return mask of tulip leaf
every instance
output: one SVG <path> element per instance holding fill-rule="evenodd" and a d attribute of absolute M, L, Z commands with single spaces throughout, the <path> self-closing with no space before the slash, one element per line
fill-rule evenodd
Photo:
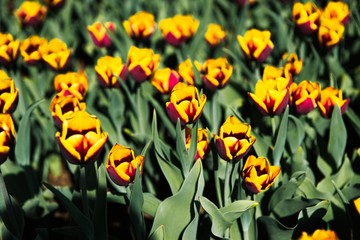
<path fill-rule="evenodd" d="M 351 122 L 353 127 L 357 133 L 360 138 L 360 117 L 357 115 L 356 114 L 349 106 L 345 113 L 347 117 L 348 117 Z"/>
<path fill-rule="evenodd" d="M 150 193 L 145 193 L 143 194 L 144 198 L 144 202 L 143 209 L 144 213 L 145 213 L 151 216 L 151 217 L 155 217 L 156 212 L 161 202 L 160 200 Z"/>
<path fill-rule="evenodd" d="M 104 162 L 99 166 L 98 170 L 97 179 L 98 183 L 96 191 L 96 197 L 95 208 L 94 212 L 93 223 L 96 228 L 94 228 L 95 239 L 107 239 L 107 198 L 106 173 L 105 164 Z"/>
<path fill-rule="evenodd" d="M 273 210 L 273 211 L 277 216 L 281 218 L 291 216 L 298 213 L 302 210 L 308 207 L 313 206 L 319 203 L 321 201 L 318 199 L 309 199 L 304 197 L 299 196 L 289 199 L 284 199 L 277 203 L 277 204 Z"/>
<path fill-rule="evenodd" d="M 331 118 L 330 128 L 330 132 L 328 146 L 328 151 L 332 157 L 336 164 L 336 168 L 339 168 L 341 166 L 347 140 L 347 132 L 346 127 L 343 120 L 340 108 L 337 104 L 334 107 Z"/>
<path fill-rule="evenodd" d="M 290 147 L 291 153 L 295 153 L 298 149 L 301 143 L 302 143 L 305 136 L 305 133 L 304 126 L 301 120 L 292 115 L 289 115 L 288 129 L 287 134 L 287 138 L 286 138 L 288 142 Z"/>
<path fill-rule="evenodd" d="M 194 217 L 192 220 L 185 229 L 183 234 L 182 239 L 191 240 L 191 239 L 196 240 L 197 233 L 199 220 L 199 211 L 198 207 L 199 203 L 197 202 L 195 202 L 194 206 L 193 204 L 194 210 Z"/>
<path fill-rule="evenodd" d="M 193 163 L 195 159 L 196 161 L 195 156 L 197 151 L 198 141 L 198 122 L 194 123 L 191 130 L 191 135 L 190 148 L 188 151 L 188 157 L 187 162 L 188 160 L 188 166 L 191 166 L 192 162 Z"/>
<path fill-rule="evenodd" d="M 224 217 L 227 221 L 232 222 L 239 218 L 243 213 L 251 208 L 255 207 L 259 204 L 257 202 L 249 200 L 237 200 L 224 207 L 221 208 L 220 211 Z"/>
<path fill-rule="evenodd" d="M 285 226 L 277 220 L 269 216 L 262 216 L 258 218 L 258 223 L 259 231 L 258 229 L 259 236 L 258 240 L 259 239 L 278 240 L 279 239 L 292 239 L 292 237 L 295 227 L 287 227 Z"/>
<path fill-rule="evenodd" d="M 152 228 L 150 232 L 151 234 L 155 232 L 156 229 L 161 226 L 164 226 L 165 239 L 180 239 L 182 234 L 185 229 L 194 218 L 193 209 L 194 199 L 197 192 L 197 183 L 202 171 L 202 161 L 196 161 L 190 172 L 185 179 L 179 191 L 172 196 L 165 199 L 159 206 L 156 213 Z M 173 217 L 175 216 L 182 216 L 180 217 Z"/>
<path fill-rule="evenodd" d="M 317 220 L 322 219 L 327 212 L 329 207 L 331 203 L 329 200 L 324 200 L 322 201 L 321 201 L 314 206 L 309 207 L 306 209 L 307 213 L 307 215 L 311 218 L 313 218 Z"/>
<path fill-rule="evenodd" d="M 287 106 L 282 118 L 279 128 L 273 153 L 273 164 L 277 166 L 280 166 L 280 163 L 281 157 L 284 151 L 285 143 L 287 136 L 288 122 L 289 110 L 289 106 Z"/>
<path fill-rule="evenodd" d="M 30 159 L 31 155 L 30 148 L 30 128 L 31 123 L 30 118 L 33 111 L 40 104 L 45 101 L 45 99 L 41 99 L 41 100 L 36 101 L 29 106 L 22 118 L 20 122 L 17 134 L 17 136 L 15 148 L 15 152 L 16 162 L 20 165 L 25 166 L 29 166 L 30 164 Z"/>
<path fill-rule="evenodd" d="M 164 225 L 160 225 L 151 235 L 149 238 L 149 240 L 164 240 L 165 238 L 165 229 Z"/>
<path fill-rule="evenodd" d="M 186 148 L 186 144 L 185 142 L 186 138 L 185 133 L 185 129 L 181 129 L 181 125 L 179 117 L 177 120 L 176 127 L 176 151 L 178 155 L 178 159 L 181 165 L 184 177 L 185 176 L 186 176 L 190 169 L 190 165 L 188 159 L 188 152 Z"/>

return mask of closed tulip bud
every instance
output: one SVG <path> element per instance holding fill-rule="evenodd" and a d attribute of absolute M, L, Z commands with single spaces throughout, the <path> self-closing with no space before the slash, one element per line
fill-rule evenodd
<path fill-rule="evenodd" d="M 134 46 L 131 46 L 128 53 L 127 68 L 129 73 L 136 82 L 140 83 L 150 78 L 153 73 L 157 70 L 160 60 L 160 55 L 153 52 L 152 49 L 142 48 L 138 48 Z"/>
<path fill-rule="evenodd" d="M 251 127 L 249 124 L 243 123 L 240 120 L 233 116 L 229 116 L 226 120 L 222 125 L 219 130 L 219 134 L 215 138 L 219 156 L 226 161 L 236 162 L 245 156 L 257 139 L 251 134 Z"/>
<path fill-rule="evenodd" d="M 65 90 L 69 92 L 69 93 L 77 98 L 81 101 L 84 97 L 88 88 L 88 79 L 85 73 L 86 72 L 68 72 L 64 74 L 57 74 L 54 79 L 54 87 L 56 92 L 59 93 Z"/>
<path fill-rule="evenodd" d="M 176 84 L 180 81 L 180 77 L 178 73 L 176 71 L 169 68 L 163 68 L 165 69 L 160 69 L 155 72 L 153 77 L 151 80 L 151 84 L 161 93 L 166 94 L 170 93 Z"/>
<path fill-rule="evenodd" d="M 93 42 L 96 46 L 100 48 L 104 47 L 108 47 L 112 45 L 112 42 L 110 37 L 107 31 L 114 33 L 116 29 L 116 27 L 115 23 L 111 22 L 106 22 L 103 24 L 97 21 L 91 25 L 87 26 L 87 31 L 88 31 Z"/>
<path fill-rule="evenodd" d="M 271 32 L 269 31 L 261 31 L 257 29 L 251 29 L 247 31 L 246 32 L 244 36 L 237 35 L 237 39 L 242 50 L 245 54 L 248 59 L 254 60 L 260 63 L 264 62 L 268 57 L 274 47 L 274 45 L 270 38 L 271 36 Z"/>
<path fill-rule="evenodd" d="M 318 229 L 313 232 L 313 233 L 309 235 L 308 233 L 304 232 L 302 232 L 302 234 L 299 239 L 300 240 L 338 240 L 337 236 L 335 232 L 331 230 L 319 229 Z"/>
<path fill-rule="evenodd" d="M 112 181 L 116 184 L 120 186 L 126 186 L 134 181 L 136 173 L 136 169 L 139 169 L 140 173 L 142 173 L 144 161 L 144 157 L 141 155 L 135 156 L 134 150 L 130 148 L 125 147 L 119 144 L 115 144 L 111 149 L 108 156 L 106 163 L 106 169 Z"/>
<path fill-rule="evenodd" d="M 281 169 L 279 166 L 270 166 L 269 162 L 266 158 L 262 157 L 257 158 L 251 154 L 247 159 L 242 171 L 242 177 L 244 181 L 245 185 L 249 191 L 255 194 L 259 193 L 268 189 L 269 189 L 278 177 L 280 173 Z"/>
<path fill-rule="evenodd" d="M 320 95 L 320 99 L 317 103 L 321 114 L 324 118 L 330 118 L 332 114 L 332 112 L 336 104 L 340 109 L 342 114 L 344 114 L 347 108 L 350 101 L 350 99 L 343 99 L 343 95 L 341 90 L 340 89 L 336 89 L 332 87 L 328 87 L 324 89 L 322 89 Z"/>
<path fill-rule="evenodd" d="M 312 2 L 308 2 L 304 4 L 299 2 L 297 2 L 293 5 L 292 16 L 293 20 L 298 28 L 302 33 L 307 35 L 313 33 L 318 29 L 321 12 L 321 10 Z"/>
<path fill-rule="evenodd" d="M 40 47 L 46 44 L 47 44 L 47 40 L 36 35 L 33 35 L 23 40 L 20 45 L 20 53 L 25 63 L 32 65 L 42 61 L 42 56 L 40 51 Z"/>
<path fill-rule="evenodd" d="M 0 63 L 7 64 L 11 63 L 11 62 L 15 61 L 18 55 L 20 42 L 19 40 L 15 40 L 11 34 L 7 33 L 0 33 Z"/>
<path fill-rule="evenodd" d="M 194 86 L 188 85 L 184 83 L 179 82 L 173 89 L 170 95 L 170 100 L 166 104 L 166 109 L 169 116 L 171 120 L 175 123 L 177 122 L 177 119 L 180 119 L 181 126 L 183 127 L 187 124 L 195 123 L 201 115 L 206 102 L 206 94 L 199 95 L 198 89 Z"/>
<path fill-rule="evenodd" d="M 321 88 L 320 90 L 320 85 L 319 83 L 315 83 L 307 80 L 303 80 L 300 84 L 293 83 L 290 87 L 290 104 L 295 106 L 296 110 L 299 114 L 307 114 L 317 106 L 317 101 L 319 100 L 320 94 Z"/>
<path fill-rule="evenodd" d="M 285 53 L 282 57 L 283 60 L 287 60 L 286 61 L 284 65 L 284 72 L 287 72 L 291 74 L 292 75 L 297 75 L 301 72 L 303 64 L 303 61 L 300 59 L 299 58 L 296 53 L 288 54 L 290 53 Z"/>
<path fill-rule="evenodd" d="M 333 19 L 321 18 L 321 23 L 318 32 L 318 40 L 321 45 L 327 48 L 330 48 L 338 44 L 342 40 L 345 29 L 344 25 L 340 23 L 337 19 Z"/>
<path fill-rule="evenodd" d="M 193 65 L 190 59 L 186 59 L 186 60 L 180 63 L 178 67 L 178 72 L 181 77 L 181 79 L 185 82 L 190 85 L 195 85 L 195 76 L 194 72 Z M 195 60 L 194 64 L 198 71 L 201 71 L 201 64 L 196 61 Z"/>
<path fill-rule="evenodd" d="M 5 162 L 9 154 L 11 149 L 13 148 L 15 141 L 15 128 L 13 120 L 10 114 L 0 114 L 0 165 Z"/>
<path fill-rule="evenodd" d="M 47 7 L 43 6 L 38 2 L 34 1 L 24 1 L 20 6 L 15 12 L 15 15 L 22 24 L 22 25 L 27 26 L 36 26 L 43 22 L 46 16 L 47 12 Z"/>
<path fill-rule="evenodd" d="M 101 131 L 100 121 L 97 117 L 90 114 L 84 111 L 75 111 L 67 117 L 63 122 L 61 132 L 56 132 L 56 138 L 59 145 L 61 151 L 66 160 L 73 164 L 83 165 L 84 164 L 90 164 L 96 161 L 103 147 L 107 141 L 108 137 L 107 133 Z"/>
<path fill-rule="evenodd" d="M 344 2 L 340 1 L 334 2 L 336 1 L 329 1 L 325 7 L 321 15 L 322 15 L 322 17 L 330 19 L 337 19 L 341 24 L 346 25 L 348 22 L 350 17 L 350 13 L 348 5 Z"/>
<path fill-rule="evenodd" d="M 43 60 L 54 70 L 59 70 L 64 69 L 67 65 L 69 61 L 71 53 L 71 50 L 67 48 L 67 45 L 59 39 L 58 38 L 54 38 L 49 42 L 48 43 L 41 46 L 40 45 L 40 50 Z"/>
<path fill-rule="evenodd" d="M 229 81 L 233 71 L 233 67 L 230 64 L 226 58 L 218 58 L 216 59 L 208 59 L 204 64 L 201 71 L 203 75 L 202 77 L 205 87 L 210 90 L 215 91 L 216 89 L 220 89 L 224 87 Z"/>
<path fill-rule="evenodd" d="M 95 67 L 95 71 L 97 75 L 98 82 L 99 82 L 101 86 L 110 88 L 115 87 L 120 87 L 120 84 L 118 78 L 121 78 L 124 82 L 126 79 L 127 73 L 127 69 L 126 65 L 122 62 L 121 58 L 117 57 L 108 56 L 104 56 L 104 57 L 99 58 Z"/>
<path fill-rule="evenodd" d="M 203 160 L 208 152 L 209 148 L 209 138 L 207 129 L 200 128 L 198 129 L 197 142 L 197 150 L 195 155 L 194 160 L 198 160 L 199 159 Z M 185 130 L 185 138 L 186 148 L 189 149 L 190 149 L 191 142 L 192 132 L 191 128 L 186 127 Z"/>
<path fill-rule="evenodd" d="M 16 87 L 15 89 L 15 84 L 14 80 L 9 77 L 4 71 L 0 70 L 0 113 L 12 113 L 16 109 L 18 101 L 19 95 L 19 91 Z"/>
<path fill-rule="evenodd" d="M 210 46 L 214 47 L 218 45 L 222 42 L 224 42 L 226 37 L 226 33 L 220 25 L 211 23 L 212 24 L 208 24 L 207 29 L 207 30 L 205 33 L 204 37 L 206 41 Z"/>
<path fill-rule="evenodd" d="M 147 39 L 155 32 L 156 28 L 156 24 L 155 20 L 154 15 L 149 13 L 145 11 L 141 11 L 133 15 L 127 20 L 123 21 L 123 25 L 125 30 L 130 37 L 137 39 Z"/>

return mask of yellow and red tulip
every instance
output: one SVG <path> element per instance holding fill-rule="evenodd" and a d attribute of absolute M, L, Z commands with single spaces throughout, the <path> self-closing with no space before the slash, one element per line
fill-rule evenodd
<path fill-rule="evenodd" d="M 155 20 L 154 15 L 145 11 L 141 11 L 133 15 L 127 20 L 123 21 L 123 25 L 125 30 L 130 37 L 137 39 L 147 39 L 155 32 L 156 28 L 156 24 Z"/>
<path fill-rule="evenodd" d="M 112 181 L 116 184 L 120 186 L 126 186 L 130 183 L 134 181 L 136 173 L 136 169 L 139 169 L 140 173 L 142 173 L 144 161 L 144 156 L 140 155 L 136 156 L 133 149 L 123 146 L 119 144 L 115 144 L 111 149 L 108 156 L 106 163 L 106 169 Z"/>
<path fill-rule="evenodd" d="M 200 95 L 197 88 L 194 86 L 186 84 L 180 81 L 173 89 L 170 95 L 170 100 L 166 104 L 166 109 L 169 116 L 171 120 L 175 123 L 177 122 L 177 119 L 180 119 L 181 126 L 185 126 L 186 124 L 190 124 L 196 122 L 201 115 L 207 99 L 205 94 Z"/>
<path fill-rule="evenodd" d="M 84 111 L 74 111 L 63 121 L 62 128 L 61 132 L 56 132 L 56 138 L 59 145 L 61 151 L 66 160 L 73 164 L 89 164 L 95 162 L 99 155 L 108 138 L 108 134 L 101 131 L 100 120 L 95 116 L 88 113 Z"/>
<path fill-rule="evenodd" d="M 322 17 L 330 19 L 337 19 L 341 24 L 346 25 L 348 22 L 350 17 L 350 13 L 348 5 L 344 2 L 340 1 L 329 1 L 325 7 L 321 15 L 322 15 Z"/>
<path fill-rule="evenodd" d="M 16 87 L 15 89 L 15 84 L 14 80 L 9 77 L 5 71 L 0 70 L 0 113 L 11 113 L 16 109 L 18 101 L 19 95 L 19 91 Z"/>
<path fill-rule="evenodd" d="M 233 71 L 233 67 L 230 64 L 226 58 L 219 58 L 215 59 L 208 59 L 203 65 L 201 71 L 202 75 L 202 79 L 206 88 L 213 91 L 223 88 L 229 81 Z"/>
<path fill-rule="evenodd" d="M 180 63 L 178 67 L 178 72 L 180 76 L 183 81 L 190 85 L 195 85 L 195 76 L 194 72 L 193 65 L 190 59 L 186 59 L 186 60 Z M 201 65 L 199 62 L 195 61 L 194 64 L 198 71 L 201 71 Z"/>
<path fill-rule="evenodd" d="M 359 215 L 360 215 L 360 197 L 357 197 L 357 198 L 353 200 L 353 203 L 356 210 Z"/>
<path fill-rule="evenodd" d="M 316 229 L 310 236 L 308 233 L 304 232 L 302 232 L 302 234 L 300 238 L 297 240 L 338 240 L 337 236 L 335 232 L 331 230 L 320 229 Z"/>
<path fill-rule="evenodd" d="M 207 30 L 205 33 L 204 37 L 206 41 L 210 46 L 214 47 L 218 45 L 225 40 L 227 34 L 226 33 L 222 27 L 223 26 L 221 26 L 217 24 L 211 23 L 207 25 Z"/>
<path fill-rule="evenodd" d="M 22 25 L 27 26 L 36 26 L 43 22 L 46 16 L 47 12 L 47 8 L 36 1 L 23 1 L 19 8 L 15 11 L 15 15 L 22 24 Z"/>
<path fill-rule="evenodd" d="M 206 130 L 208 129 L 198 128 L 197 141 L 197 150 L 194 159 L 196 160 L 201 159 L 201 160 L 205 158 L 206 154 L 208 153 L 209 147 L 209 141 L 208 130 Z M 186 127 L 185 130 L 185 138 L 186 148 L 189 149 L 190 149 L 192 133 L 191 128 Z"/>
<path fill-rule="evenodd" d="M 13 120 L 10 114 L 0 114 L 0 165 L 5 162 L 9 154 L 15 143 L 15 128 Z"/>
<path fill-rule="evenodd" d="M 242 177 L 244 181 L 245 185 L 249 191 L 255 194 L 259 193 L 268 189 L 269 189 L 279 176 L 281 169 L 279 166 L 271 166 L 267 158 L 263 157 L 257 157 L 250 155 L 247 159 L 242 171 Z"/>
<path fill-rule="evenodd" d="M 292 82 L 292 76 L 290 72 L 288 71 L 283 67 L 279 68 L 271 65 L 266 65 L 263 71 L 263 73 L 262 80 L 266 82 L 276 82 L 278 86 L 278 88 L 281 88 L 282 89 L 290 86 Z"/>
<path fill-rule="evenodd" d="M 304 80 L 298 84 L 296 83 L 292 83 L 290 87 L 290 104 L 295 106 L 296 110 L 299 114 L 307 114 L 317 106 L 317 101 L 319 100 L 320 96 L 321 88 L 319 83 L 306 80 Z"/>
<path fill-rule="evenodd" d="M 321 23 L 318 30 L 318 40 L 321 45 L 327 48 L 330 48 L 338 44 L 342 39 L 344 34 L 345 28 L 343 24 L 336 19 L 321 18 Z"/>
<path fill-rule="evenodd" d="M 64 74 L 57 74 L 54 79 L 54 87 L 56 92 L 59 93 L 64 90 L 69 92 L 69 93 L 77 98 L 81 101 L 84 97 L 88 88 L 88 79 L 85 72 L 68 72 Z M 64 94 L 67 95 L 69 94 Z"/>
<path fill-rule="evenodd" d="M 265 61 L 268 57 L 274 47 L 274 45 L 270 38 L 271 38 L 271 32 L 269 31 L 263 31 L 256 29 L 251 29 L 247 31 L 246 31 L 244 35 L 244 36 L 239 35 L 238 34 L 237 39 L 242 50 L 245 54 L 248 59 L 254 60 L 261 63 Z"/>
<path fill-rule="evenodd" d="M 238 119 L 234 116 L 229 116 L 226 120 L 222 125 L 219 130 L 219 134 L 215 138 L 219 156 L 223 159 L 227 161 L 235 162 L 239 160 L 245 156 L 257 139 L 251 134 L 251 127 L 248 123 L 243 123 Z"/>
<path fill-rule="evenodd" d="M 64 42 L 57 38 L 54 38 L 49 42 L 41 46 L 39 50 L 40 50 L 42 57 L 42 58 L 51 68 L 55 70 L 59 70 L 64 69 L 67 65 L 69 61 L 71 53 L 71 51 Z"/>
<path fill-rule="evenodd" d="M 171 92 L 174 87 L 180 80 L 180 76 L 176 71 L 169 68 L 158 69 L 154 74 L 151 80 L 151 84 L 160 92 L 164 94 L 167 94 Z"/>
<path fill-rule="evenodd" d="M 290 53 L 292 54 L 286 53 L 284 55 L 283 53 L 282 59 L 286 61 L 284 65 L 284 72 L 288 72 L 293 75 L 297 75 L 301 72 L 303 64 L 303 61 L 300 59 L 299 58 L 296 53 Z"/>
<path fill-rule="evenodd" d="M 342 114 L 344 114 L 347 108 L 350 101 L 350 99 L 344 99 L 343 97 L 342 90 L 331 87 L 326 87 L 328 88 L 322 89 L 320 95 L 320 99 L 317 103 L 321 114 L 324 118 L 330 118 L 335 105 L 338 105 L 340 109 Z"/>
<path fill-rule="evenodd" d="M 152 49 L 144 48 L 138 48 L 134 46 L 131 46 L 130 50 L 129 48 L 127 63 L 127 68 L 129 73 L 136 82 L 140 83 L 150 78 L 153 73 L 157 70 L 160 60 L 160 55 L 158 54 L 154 54 L 153 50 Z"/>
<path fill-rule="evenodd" d="M 42 56 L 40 51 L 40 47 L 46 44 L 47 44 L 47 39 L 40 37 L 36 35 L 33 35 L 23 40 L 20 45 L 20 53 L 25 63 L 30 64 L 35 64 L 41 61 L 42 61 Z"/>
<path fill-rule="evenodd" d="M 88 31 L 93 42 L 96 46 L 100 48 L 104 47 L 108 47 L 112 45 L 112 41 L 107 31 L 114 33 L 116 29 L 116 27 L 115 23 L 111 22 L 105 22 L 104 24 L 100 22 L 97 21 L 91 25 L 87 26 L 87 31 Z"/>
<path fill-rule="evenodd" d="M 16 59 L 18 55 L 20 42 L 19 40 L 15 40 L 11 34 L 9 33 L 0 33 L 0 63 L 7 64 L 11 63 L 12 62 Z"/>
<path fill-rule="evenodd" d="M 299 2 L 297 2 L 293 5 L 292 16 L 293 20 L 300 31 L 304 34 L 311 34 L 315 32 L 318 29 L 321 12 L 321 10 L 312 2 L 308 2 L 304 4 Z"/>
<path fill-rule="evenodd" d="M 126 79 L 127 73 L 127 69 L 126 64 L 123 63 L 121 58 L 119 57 L 106 56 L 99 58 L 95 67 L 95 71 L 97 75 L 98 82 L 99 82 L 101 86 L 110 88 L 115 87 L 120 87 L 120 83 L 118 81 L 119 76 L 124 82 Z"/>

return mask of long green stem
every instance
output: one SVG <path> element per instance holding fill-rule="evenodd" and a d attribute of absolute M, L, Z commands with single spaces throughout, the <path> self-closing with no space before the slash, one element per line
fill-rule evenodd
<path fill-rule="evenodd" d="M 231 192 L 232 192 L 230 180 L 231 180 L 231 173 L 232 169 L 231 167 L 231 163 L 227 161 L 226 164 L 225 176 L 224 189 L 224 197 L 223 195 L 224 201 L 224 206 L 226 206 L 230 204 L 231 202 Z M 230 237 L 230 228 L 229 228 L 227 229 L 226 230 L 224 235 L 226 239 Z"/>
<path fill-rule="evenodd" d="M 82 199 L 83 207 L 83 211 L 85 215 L 85 216 L 90 217 L 89 206 L 89 204 L 87 192 L 86 175 L 86 167 L 84 166 L 80 166 L 80 183 Z"/>

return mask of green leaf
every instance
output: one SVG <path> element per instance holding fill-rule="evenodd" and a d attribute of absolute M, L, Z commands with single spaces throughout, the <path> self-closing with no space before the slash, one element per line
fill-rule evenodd
<path fill-rule="evenodd" d="M 191 130 L 191 134 L 190 149 L 188 150 L 188 154 L 187 165 L 190 167 L 193 162 L 194 162 L 196 153 L 197 152 L 198 140 L 198 122 L 199 124 L 198 120 L 195 124 L 194 123 Z"/>
<path fill-rule="evenodd" d="M 165 229 L 164 225 L 161 225 L 150 235 L 149 240 L 164 240 L 165 238 Z"/>
<path fill-rule="evenodd" d="M 243 213 L 251 208 L 255 207 L 259 204 L 257 202 L 248 200 L 237 200 L 226 206 L 220 209 L 220 211 L 226 220 L 230 221 L 230 222 L 234 221 L 240 217 Z"/>
<path fill-rule="evenodd" d="M 151 217 L 155 217 L 156 212 L 158 208 L 161 203 L 161 201 L 152 194 L 150 193 L 143 193 L 144 200 L 143 209 L 144 213 L 145 213 L 151 216 Z"/>
<path fill-rule="evenodd" d="M 273 155 L 273 161 L 274 165 L 279 166 L 280 166 L 280 160 L 282 155 L 284 151 L 285 143 L 287 135 L 288 123 L 289 110 L 289 106 L 287 106 L 282 118 L 277 136 L 276 141 L 274 148 Z"/>
<path fill-rule="evenodd" d="M 267 216 L 262 216 L 258 218 L 258 223 L 259 229 L 258 231 L 259 235 L 259 239 L 277 240 L 282 239 L 292 239 L 292 237 L 295 227 L 291 228 L 285 226 L 275 219 L 271 217 Z"/>
<path fill-rule="evenodd" d="M 94 228 L 95 234 L 95 239 L 102 239 L 106 240 L 108 238 L 107 233 L 107 197 L 106 174 L 105 163 L 103 162 L 99 167 L 97 177 L 98 181 L 98 185 L 96 191 L 96 197 L 94 215 L 93 219 L 93 223 L 96 228 Z"/>
<path fill-rule="evenodd" d="M 327 212 L 330 205 L 330 201 L 328 200 L 324 200 L 322 201 L 321 201 L 314 206 L 309 207 L 306 209 L 307 213 L 307 215 L 311 218 L 318 219 L 322 219 L 325 215 Z"/>
<path fill-rule="evenodd" d="M 338 105 L 335 105 L 331 118 L 330 129 L 330 133 L 328 145 L 328 151 L 332 157 L 336 164 L 337 168 L 341 166 L 347 140 L 347 133 L 345 125 L 342 116 L 341 111 Z"/>
<path fill-rule="evenodd" d="M 360 137 L 360 119 L 358 115 L 356 115 L 356 114 L 349 106 L 345 113 L 347 117 L 348 117 L 351 122 L 351 123 L 359 137 Z"/>
<path fill-rule="evenodd" d="M 292 115 L 289 115 L 288 129 L 287 134 L 287 138 L 286 138 L 288 142 L 290 147 L 291 153 L 295 153 L 303 141 L 305 134 L 304 126 L 301 120 Z"/>
<path fill-rule="evenodd" d="M 177 120 L 176 127 L 176 151 L 178 155 L 178 159 L 180 162 L 182 167 L 183 175 L 186 176 L 190 169 L 190 167 L 188 163 L 188 152 L 186 148 L 185 139 L 185 129 L 181 129 L 181 125 L 179 117 Z"/>
<path fill-rule="evenodd" d="M 41 99 L 31 104 L 26 111 L 20 122 L 17 134 L 17 141 L 15 147 L 15 152 L 16 162 L 22 166 L 26 166 L 30 165 L 31 152 L 30 139 L 30 125 L 31 123 L 30 118 L 33 111 L 40 104 L 45 101 L 45 99 Z"/>
<path fill-rule="evenodd" d="M 298 213 L 302 210 L 308 207 L 313 206 L 319 203 L 321 201 L 318 199 L 309 199 L 299 196 L 289 199 L 284 199 L 279 202 L 273 210 L 273 211 L 277 216 L 281 218 L 291 216 Z"/>

